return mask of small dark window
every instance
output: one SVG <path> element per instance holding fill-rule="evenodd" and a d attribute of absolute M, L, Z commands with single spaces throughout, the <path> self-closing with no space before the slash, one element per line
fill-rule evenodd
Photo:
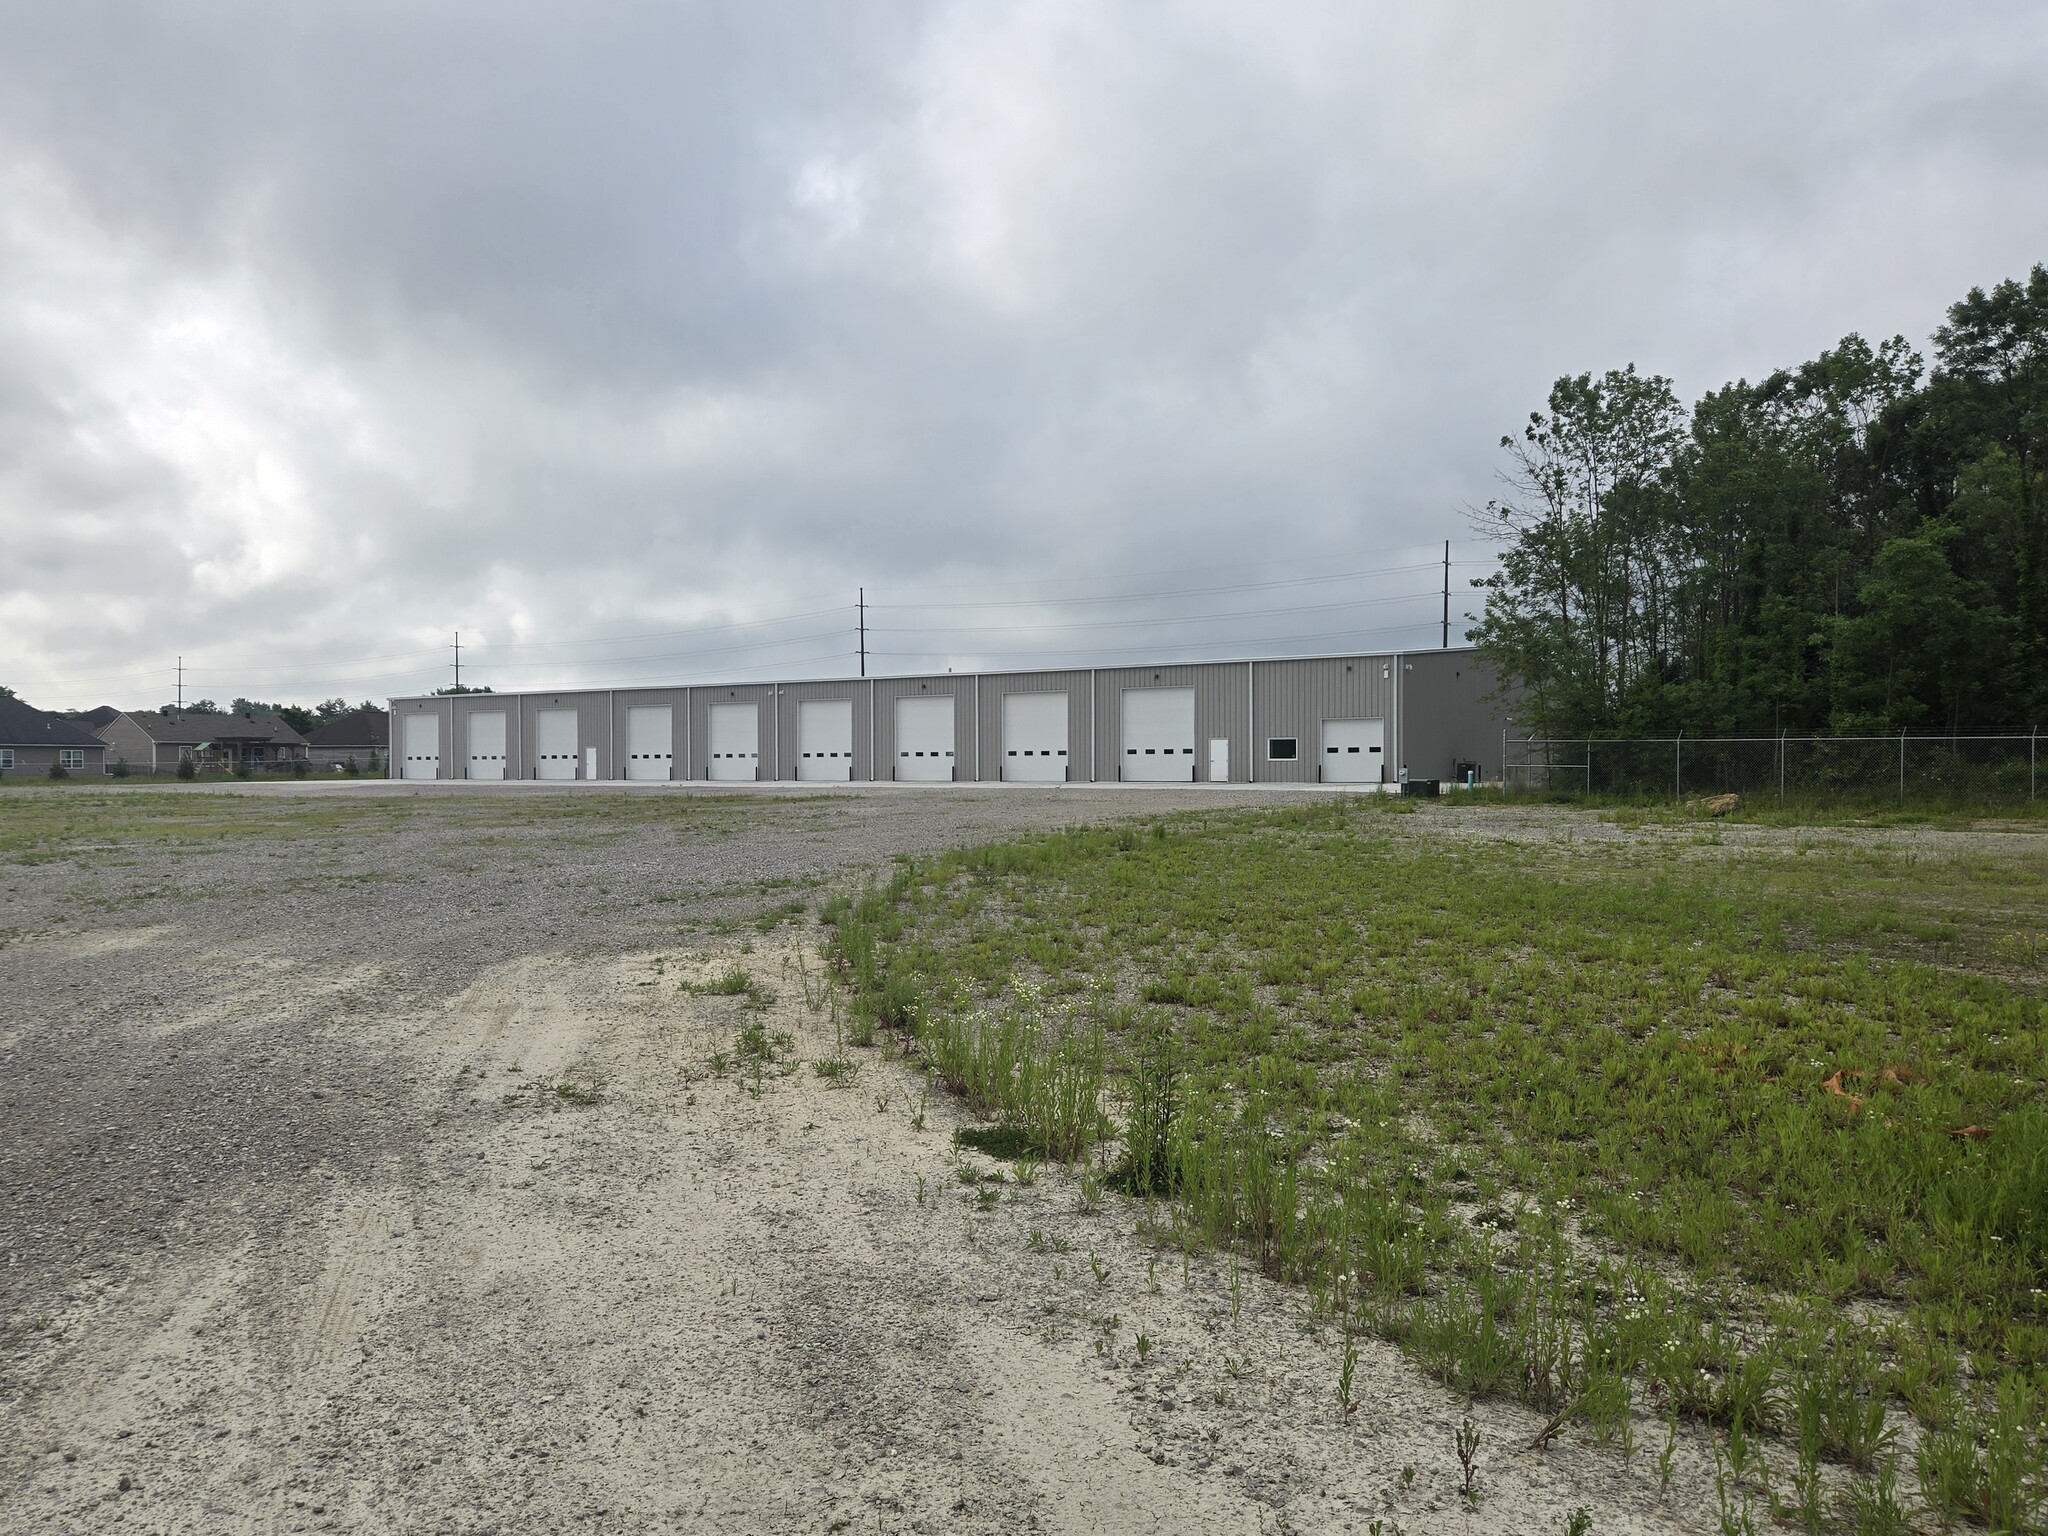
<path fill-rule="evenodd" d="M 1298 759 L 1298 742 L 1296 738 L 1270 738 L 1268 744 L 1268 759 L 1272 761 L 1286 761 Z"/>

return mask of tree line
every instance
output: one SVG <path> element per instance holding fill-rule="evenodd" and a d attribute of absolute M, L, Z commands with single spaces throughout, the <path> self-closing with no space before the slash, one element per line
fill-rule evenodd
<path fill-rule="evenodd" d="M 1505 548 L 1471 637 L 1517 692 L 1516 727 L 1540 736 L 1912 732 L 2027 732 L 2048 717 L 2048 543 L 2044 543 L 2043 474 L 2048 461 L 2048 267 L 2036 265 L 2027 278 L 1969 291 L 1932 335 L 1933 367 L 1901 336 L 1874 346 L 1854 334 L 1808 363 L 1714 389 L 1687 410 L 1666 378 L 1621 370 L 1559 378 L 1519 436 L 1503 437 L 1505 493 L 1473 516 Z"/>

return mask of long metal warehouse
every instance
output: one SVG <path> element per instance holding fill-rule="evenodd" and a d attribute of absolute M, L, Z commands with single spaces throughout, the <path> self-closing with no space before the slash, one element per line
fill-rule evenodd
<path fill-rule="evenodd" d="M 752 781 L 1391 783 L 1406 777 L 1452 780 L 1498 776 L 1504 717 L 1492 677 L 1472 650 L 1463 649 L 1105 668 L 713 685 L 402 697 L 392 700 L 391 775 L 408 779 Z"/>

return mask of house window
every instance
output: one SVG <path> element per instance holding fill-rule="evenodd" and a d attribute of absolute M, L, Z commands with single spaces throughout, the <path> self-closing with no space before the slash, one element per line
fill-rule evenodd
<path fill-rule="evenodd" d="M 60 765 L 67 769 L 83 769 L 85 753 L 82 748 L 60 749 L 59 754 Z"/>
<path fill-rule="evenodd" d="M 10 769 L 15 766 L 15 750 L 10 748 L 0 748 L 0 770 Z"/>
<path fill-rule="evenodd" d="M 1289 761 L 1298 759 L 1298 738 L 1269 738 L 1267 756 L 1270 761 Z"/>

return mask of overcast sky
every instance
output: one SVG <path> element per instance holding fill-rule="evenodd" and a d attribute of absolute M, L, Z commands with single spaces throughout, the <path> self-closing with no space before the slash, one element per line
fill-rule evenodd
<path fill-rule="evenodd" d="M 449 632 L 474 647 L 464 680 L 504 685 L 851 673 L 854 589 L 869 588 L 876 670 L 1435 644 L 1441 540 L 1455 539 L 1460 585 L 1484 566 L 1460 510 L 1492 493 L 1498 448 L 1559 374 L 1636 363 L 1698 393 L 1809 356 L 1849 331 L 1924 339 L 1954 298 L 2048 258 L 2048 5 L 2011 3 L 1540 4 L 1189 3 L 727 4 L 23 3 L 0 6 L 0 679 L 45 707 L 161 703 L 182 652 L 189 696 L 380 697 L 446 682 Z"/>

